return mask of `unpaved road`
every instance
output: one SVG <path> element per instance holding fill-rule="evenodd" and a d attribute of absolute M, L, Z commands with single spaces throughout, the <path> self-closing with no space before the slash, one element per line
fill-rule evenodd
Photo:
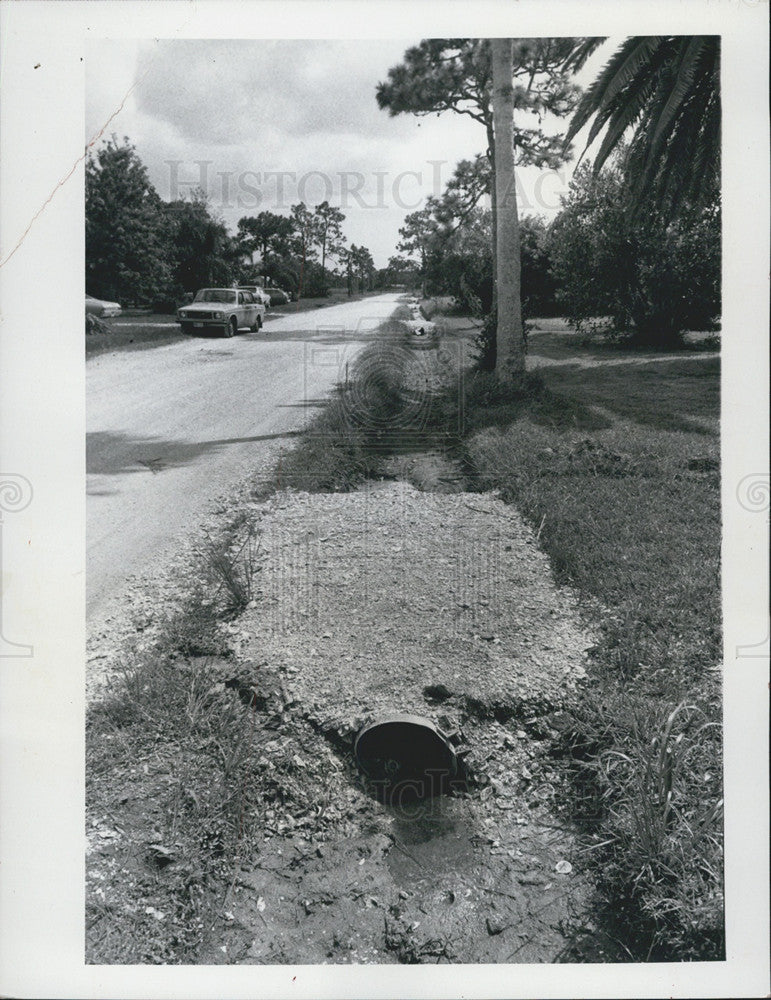
<path fill-rule="evenodd" d="M 389 293 L 361 301 L 268 319 L 262 332 L 229 339 L 198 338 L 160 348 L 98 356 L 87 363 L 87 616 L 89 621 L 107 612 L 119 596 L 124 580 L 172 552 L 175 537 L 249 476 L 269 470 L 280 448 L 291 444 L 291 434 L 304 426 L 380 322 L 394 311 L 399 294 Z"/>

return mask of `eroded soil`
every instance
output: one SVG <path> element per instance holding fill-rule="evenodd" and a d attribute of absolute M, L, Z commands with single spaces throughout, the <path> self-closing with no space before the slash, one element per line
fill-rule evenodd
<path fill-rule="evenodd" d="M 583 879 L 571 832 L 556 819 L 554 784 L 541 746 L 583 673 L 584 655 L 592 640 L 579 625 L 572 595 L 554 585 L 547 562 L 518 514 L 493 497 L 476 494 L 426 494 L 403 482 L 377 484 L 346 495 L 280 493 L 255 511 L 261 544 L 260 591 L 253 607 L 227 628 L 234 659 L 222 667 L 226 682 L 247 697 L 272 692 L 287 725 L 317 736 L 317 753 L 327 758 L 326 795 L 339 819 L 323 831 L 304 824 L 298 832 L 293 815 L 267 837 L 258 857 L 244 858 L 223 902 L 203 960 L 210 962 L 271 963 L 366 962 L 551 962 L 564 959 L 593 928 L 588 917 L 592 887 Z M 397 711 L 428 717 L 455 737 L 465 763 L 467 783 L 457 794 L 415 802 L 382 803 L 366 786 L 352 759 L 353 738 L 362 724 Z M 296 758 L 299 781 L 304 760 Z"/>

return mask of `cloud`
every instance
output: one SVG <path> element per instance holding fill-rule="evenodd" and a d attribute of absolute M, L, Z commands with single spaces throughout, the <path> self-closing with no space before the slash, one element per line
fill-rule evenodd
<path fill-rule="evenodd" d="M 87 54 L 87 134 L 90 139 L 129 94 L 107 131 L 130 137 L 147 168 L 152 182 L 163 199 L 177 198 L 199 185 L 207 192 L 211 206 L 234 231 L 239 218 L 267 209 L 284 213 L 301 198 L 311 205 L 327 199 L 346 213 L 344 229 L 349 240 L 370 247 L 379 266 L 393 253 L 405 215 L 421 206 L 426 195 L 439 194 L 459 159 L 472 157 L 486 148 L 484 129 L 467 117 L 449 113 L 418 118 L 408 114 L 393 118 L 376 106 L 375 87 L 416 39 L 404 41 L 211 40 L 111 41 L 91 41 Z M 520 199 L 523 211 L 555 211 L 563 184 L 548 178 L 539 191 L 537 170 L 520 171 L 525 197 Z"/>
<path fill-rule="evenodd" d="M 374 86 L 400 58 L 407 43 L 390 41 L 248 40 L 161 40 L 141 50 L 136 71 L 142 79 L 137 89 L 137 110 L 173 124 L 183 138 L 190 142 L 239 143 L 255 141 L 263 131 L 273 129 L 289 136 L 340 135 L 404 135 L 408 127 L 403 119 L 393 119 L 377 109 Z"/>

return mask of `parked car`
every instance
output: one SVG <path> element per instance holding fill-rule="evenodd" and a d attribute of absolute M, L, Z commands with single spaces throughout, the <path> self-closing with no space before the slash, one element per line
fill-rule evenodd
<path fill-rule="evenodd" d="M 86 294 L 85 297 L 85 309 L 86 315 L 93 315 L 102 318 L 108 318 L 120 315 L 121 311 L 121 307 L 119 303 L 105 300 L 101 300 Z"/>
<path fill-rule="evenodd" d="M 191 304 L 178 309 L 177 316 L 182 332 L 189 333 L 199 330 L 217 330 L 227 337 L 233 337 L 239 329 L 246 327 L 254 333 L 261 328 L 266 309 L 265 305 L 256 301 L 251 292 L 230 288 L 204 288 L 197 292 Z"/>
<path fill-rule="evenodd" d="M 269 286 L 264 289 L 270 299 L 270 305 L 277 305 L 289 303 L 293 299 L 290 295 L 282 289 L 275 286 Z"/>
<path fill-rule="evenodd" d="M 265 305 L 266 307 L 269 306 L 271 301 L 269 296 L 263 287 L 256 285 L 241 285 L 237 288 L 240 290 L 251 292 L 257 301 Z"/>

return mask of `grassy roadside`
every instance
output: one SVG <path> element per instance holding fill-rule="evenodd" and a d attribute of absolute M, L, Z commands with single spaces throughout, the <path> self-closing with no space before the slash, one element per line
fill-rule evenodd
<path fill-rule="evenodd" d="M 518 506 L 538 532 L 558 580 L 577 588 L 600 631 L 590 681 L 571 717 L 563 720 L 553 748 L 565 767 L 568 815 L 585 830 L 587 857 L 605 893 L 619 940 L 635 960 L 719 959 L 723 948 L 722 886 L 721 739 L 720 644 L 718 366 L 715 358 L 577 369 L 562 365 L 542 371 L 529 401 L 502 402 L 483 379 L 472 380 L 467 399 L 469 427 L 460 451 L 475 488 L 496 489 Z"/>
<path fill-rule="evenodd" d="M 252 598 L 252 587 L 259 575 L 259 541 L 243 508 L 218 535 L 202 544 L 180 582 L 181 599 L 157 625 L 154 641 L 124 651 L 122 672 L 106 696 L 88 710 L 86 732 L 86 785 L 88 854 L 86 868 L 86 961 L 91 964 L 193 964 L 204 954 L 216 954 L 222 925 L 230 918 L 223 905 L 243 863 L 247 871 L 272 839 L 288 834 L 321 842 L 346 818 L 347 777 L 324 738 L 288 714 L 281 682 L 266 663 L 237 667 L 229 645 L 233 620 Z"/>
<path fill-rule="evenodd" d="M 563 769 L 566 816 L 584 831 L 586 860 L 607 900 L 605 922 L 634 961 L 718 959 L 723 955 L 721 689 L 717 670 L 721 658 L 719 459 L 719 361 L 715 356 L 661 358 L 568 343 L 548 331 L 531 337 L 530 356 L 558 362 L 531 374 L 519 399 L 506 398 L 487 375 L 464 374 L 464 426 L 457 426 L 457 375 L 433 393 L 428 413 L 422 413 L 417 434 L 397 418 L 409 411 L 410 395 L 398 366 L 373 354 L 364 368 L 366 390 L 353 388 L 330 405 L 285 464 L 285 483 L 304 489 L 347 489 L 384 470 L 383 459 L 410 450 L 443 448 L 463 467 L 467 489 L 497 490 L 527 516 L 549 557 L 558 580 L 577 589 L 601 638 L 593 654 L 591 677 L 579 705 L 550 732 L 551 752 Z"/>
<path fill-rule="evenodd" d="M 168 314 L 147 314 L 129 315 L 103 320 L 107 332 L 87 335 L 85 341 L 85 353 L 87 358 L 112 351 L 121 350 L 132 350 L 163 346 L 187 339 L 181 332 L 174 315 Z"/>
<path fill-rule="evenodd" d="M 463 468 L 467 489 L 495 489 L 521 509 L 534 526 L 559 579 L 577 588 L 600 635 L 584 697 L 571 713 L 555 720 L 543 743 L 563 770 L 565 816 L 584 831 L 585 866 L 593 872 L 609 905 L 604 921 L 633 960 L 717 959 L 722 956 L 720 687 L 714 668 L 720 657 L 719 565 L 718 370 L 716 358 L 654 360 L 616 354 L 612 366 L 581 368 L 566 359 L 597 360 L 574 344 L 551 366 L 532 376 L 518 400 L 504 398 L 490 378 L 463 373 L 463 424 L 458 423 L 458 375 L 439 365 L 439 379 L 428 385 L 420 352 L 404 351 L 406 309 L 381 327 L 381 338 L 361 354 L 348 385 L 341 387 L 281 465 L 278 485 L 311 490 L 346 490 L 383 473 L 385 460 L 409 451 L 444 450 Z M 97 963 L 192 962 L 205 946 L 217 892 L 259 842 L 308 816 L 333 824 L 334 776 L 321 745 L 289 754 L 280 688 L 267 669 L 251 687 L 232 678 L 227 623 L 251 599 L 250 582 L 259 571 L 258 541 L 249 531 L 247 517 L 237 517 L 192 568 L 185 603 L 172 613 L 152 648 L 126 655 L 126 676 L 89 716 L 87 738 L 90 833 L 95 846 L 88 882 L 88 960 Z M 530 353 L 538 358 L 538 336 L 533 336 Z"/>

